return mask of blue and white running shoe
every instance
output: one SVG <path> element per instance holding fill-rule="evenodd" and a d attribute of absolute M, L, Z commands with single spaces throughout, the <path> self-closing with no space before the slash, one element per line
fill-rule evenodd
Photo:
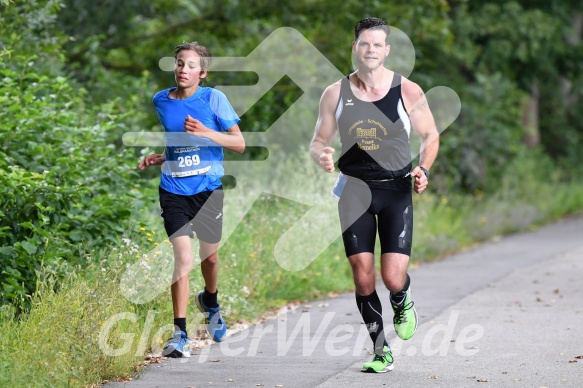
<path fill-rule="evenodd" d="M 162 354 L 165 357 L 175 358 L 190 357 L 190 341 L 185 332 L 178 330 L 174 332 L 173 337 L 169 339 L 163 349 Z"/>
<path fill-rule="evenodd" d="M 226 337 L 227 331 L 227 327 L 224 321 L 221 316 L 220 309 L 220 305 L 217 305 L 217 307 L 211 308 L 205 306 L 202 298 L 204 291 L 200 291 L 197 295 L 195 299 L 196 304 L 199 310 L 204 314 L 207 327 L 206 328 L 208 335 L 216 342 L 222 342 Z"/>

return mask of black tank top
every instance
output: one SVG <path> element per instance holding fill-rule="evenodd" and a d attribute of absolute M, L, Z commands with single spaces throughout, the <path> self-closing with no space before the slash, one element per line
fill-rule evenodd
<path fill-rule="evenodd" d="M 340 95 L 336 110 L 336 119 L 342 145 L 341 156 L 339 160 L 339 168 L 344 174 L 364 180 L 371 187 L 411 191 L 412 186 L 411 179 L 402 179 L 411 169 L 411 154 L 409 141 L 410 125 L 408 114 L 404 106 L 401 91 L 401 74 L 394 73 L 392 84 L 387 94 L 378 101 L 368 102 L 357 99 L 352 92 L 348 76 L 342 79 Z"/>

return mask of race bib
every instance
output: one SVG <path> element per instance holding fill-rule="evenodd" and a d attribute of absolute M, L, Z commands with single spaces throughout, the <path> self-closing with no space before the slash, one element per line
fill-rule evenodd
<path fill-rule="evenodd" d="M 165 166 L 164 173 L 179 178 L 204 174 L 212 169 L 212 160 L 206 147 L 191 146 L 189 147 L 176 147 L 168 148 L 168 157 Z"/>

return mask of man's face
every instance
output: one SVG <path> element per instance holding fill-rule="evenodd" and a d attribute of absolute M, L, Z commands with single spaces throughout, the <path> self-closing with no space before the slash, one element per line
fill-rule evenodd
<path fill-rule="evenodd" d="M 353 53 L 360 69 L 361 66 L 366 69 L 373 70 L 382 66 L 390 51 L 390 47 L 386 42 L 386 33 L 381 30 L 374 30 L 368 29 L 361 32 L 356 42 L 353 42 Z"/>
<path fill-rule="evenodd" d="M 192 50 L 183 50 L 178 53 L 175 64 L 175 75 L 176 83 L 179 88 L 188 89 L 199 85 L 200 79 L 205 77 L 207 72 L 205 71 L 201 71 L 200 62 L 200 55 L 196 52 Z"/>

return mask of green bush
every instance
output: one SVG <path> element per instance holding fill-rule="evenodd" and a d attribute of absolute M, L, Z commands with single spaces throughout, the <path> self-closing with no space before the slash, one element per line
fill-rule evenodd
<path fill-rule="evenodd" d="M 0 276 L 2 300 L 14 300 L 20 296 L 29 295 L 35 290 L 36 272 L 40 267 L 43 260 L 46 266 L 59 265 L 64 258 L 70 258 L 74 250 L 71 240 L 67 238 L 67 223 L 59 222 L 71 208 L 71 204 L 81 199 L 82 192 L 75 187 L 59 186 L 54 173 L 47 171 L 41 174 L 27 171 L 17 166 L 7 166 L 6 161 L 0 161 L 0 196 L 1 207 L 0 214 L 2 218 L 0 230 L 0 261 L 2 265 Z M 0 153 L 4 159 L 6 154 Z"/>
<path fill-rule="evenodd" d="M 84 105 L 82 97 L 83 91 L 73 86 L 65 77 L 50 77 L 30 71 L 18 73 L 8 68 L 0 69 L 0 119 L 3 124 L 0 130 L 3 146 L 0 164 L 1 219 L 0 224 L 0 281 L 3 285 L 0 295 L 0 302 L 10 301 L 33 292 L 38 268 L 43 262 L 46 266 L 57 265 L 64 261 L 70 264 L 81 263 L 83 249 L 110 243 L 127 229 L 125 221 L 130 218 L 132 208 L 142 195 L 136 184 L 136 159 L 130 149 L 120 149 L 114 143 L 110 132 L 123 130 L 123 115 L 116 112 L 116 101 L 90 109 Z M 33 70 L 36 58 L 15 56 L 14 60 L 26 64 Z"/>
<path fill-rule="evenodd" d="M 524 131 L 520 124 L 520 102 L 523 95 L 515 85 L 497 73 L 496 75 L 480 75 L 475 83 L 452 87 L 459 93 L 462 104 L 462 109 L 460 115 L 450 128 L 446 129 L 442 134 L 439 154 L 435 167 L 435 181 L 442 193 L 460 190 L 470 193 L 477 189 L 495 192 L 507 165 L 524 147 L 521 141 L 521 137 Z"/>

